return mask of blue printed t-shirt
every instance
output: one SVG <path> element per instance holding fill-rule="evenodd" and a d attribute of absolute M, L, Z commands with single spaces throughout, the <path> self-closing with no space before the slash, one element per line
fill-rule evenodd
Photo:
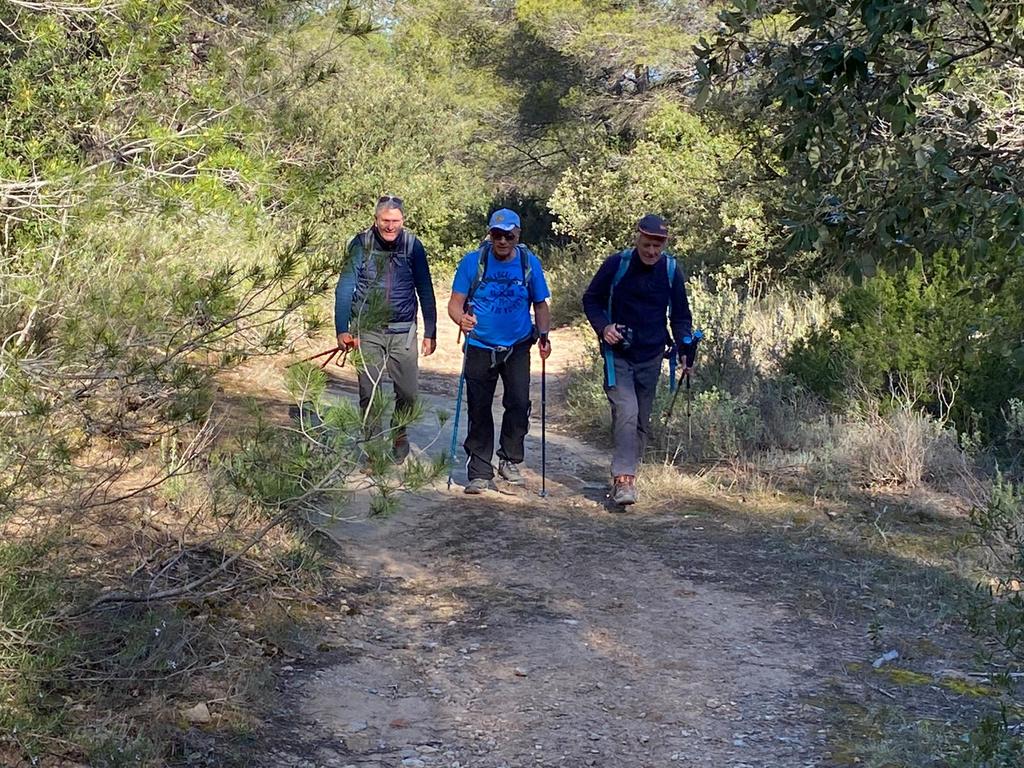
<path fill-rule="evenodd" d="M 530 267 L 529 290 L 524 283 L 524 272 L 520 254 L 516 250 L 506 262 L 496 259 L 489 246 L 484 245 L 488 253 L 487 266 L 473 297 L 473 309 L 477 319 L 476 328 L 469 338 L 469 344 L 483 348 L 508 347 L 529 337 L 532 333 L 531 304 L 549 299 L 550 294 L 540 261 L 532 252 L 527 251 Z M 467 295 L 478 272 L 481 250 L 476 250 L 465 255 L 457 268 L 452 287 L 453 293 Z"/>

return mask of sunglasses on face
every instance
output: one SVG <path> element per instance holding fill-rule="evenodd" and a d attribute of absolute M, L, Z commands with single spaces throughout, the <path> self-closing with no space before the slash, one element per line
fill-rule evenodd
<path fill-rule="evenodd" d="M 403 201 L 401 197 L 390 195 L 383 195 L 378 198 L 377 204 L 392 203 L 399 208 L 403 208 Z"/>
<path fill-rule="evenodd" d="M 490 236 L 492 241 L 503 240 L 511 242 L 515 241 L 517 237 L 516 233 L 504 230 L 496 229 L 490 231 Z"/>

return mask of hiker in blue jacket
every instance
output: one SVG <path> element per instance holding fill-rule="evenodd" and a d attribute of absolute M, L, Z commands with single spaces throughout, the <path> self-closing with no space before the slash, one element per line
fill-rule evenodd
<path fill-rule="evenodd" d="M 678 355 L 685 374 L 687 362 L 678 344 L 692 333 L 692 320 L 685 288 L 685 276 L 673 257 L 664 251 L 669 232 L 664 219 L 649 213 L 639 220 L 633 248 L 612 255 L 603 262 L 583 296 L 584 312 L 600 340 L 605 363 L 605 391 L 611 405 L 614 443 L 611 471 L 613 479 L 612 501 L 623 506 L 637 502 L 635 478 L 646 444 L 650 416 L 665 350 Z"/>
<path fill-rule="evenodd" d="M 385 194 L 377 200 L 374 225 L 353 237 L 348 246 L 348 262 L 338 281 L 335 294 L 335 325 L 339 349 L 353 349 L 358 342 L 361 361 L 358 372 L 360 406 L 365 417 L 386 370 L 392 380 L 395 396 L 393 426 L 415 407 L 418 387 L 417 310 L 422 307 L 424 328 L 421 352 L 426 357 L 436 349 L 436 304 L 426 252 L 420 240 L 404 226 L 404 206 L 401 198 Z M 392 438 L 394 458 L 399 464 L 408 456 L 410 448 L 405 429 L 396 425 Z M 365 430 L 369 437 L 380 433 L 380 424 L 366 416 Z M 385 307 L 385 317 L 374 317 L 373 307 Z"/>
<path fill-rule="evenodd" d="M 545 360 L 551 353 L 549 291 L 539 259 L 523 245 L 519 245 L 520 219 L 514 211 L 502 209 L 493 213 L 489 221 L 489 237 L 480 248 L 464 256 L 456 270 L 447 313 L 467 336 L 464 365 L 468 418 L 467 436 L 463 446 L 468 456 L 466 493 L 479 494 L 486 490 L 495 474 L 491 462 L 494 443 L 492 404 L 498 378 L 502 378 L 504 411 L 497 454 L 499 459 L 498 475 L 509 483 L 518 484 L 524 482 L 518 466 L 524 459 L 524 440 L 529 428 L 530 402 L 530 349 L 538 339 L 540 356 Z"/>

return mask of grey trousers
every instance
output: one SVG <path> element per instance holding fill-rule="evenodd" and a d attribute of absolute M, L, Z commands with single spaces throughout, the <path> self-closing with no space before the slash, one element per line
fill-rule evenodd
<path fill-rule="evenodd" d="M 650 361 L 636 364 L 614 357 L 616 387 L 611 388 L 605 385 L 605 391 L 611 406 L 613 427 L 614 449 L 611 468 L 612 476 L 629 475 L 635 476 L 646 446 L 650 417 L 662 364 L 662 355 Z"/>
<path fill-rule="evenodd" d="M 360 344 L 359 348 L 363 363 L 358 370 L 359 398 L 361 410 L 365 414 L 369 408 L 375 392 L 382 391 L 384 383 L 383 372 L 387 372 L 392 381 L 395 398 L 395 413 L 408 412 L 415 406 L 418 386 L 418 339 L 415 327 L 408 333 L 388 333 L 378 330 L 361 332 L 359 336 Z M 369 418 L 366 423 L 366 436 L 380 435 L 381 431 L 380 418 Z M 405 438 L 405 429 L 398 429 L 393 437 L 397 441 Z M 395 418 L 393 414 L 391 426 L 395 426 Z"/>

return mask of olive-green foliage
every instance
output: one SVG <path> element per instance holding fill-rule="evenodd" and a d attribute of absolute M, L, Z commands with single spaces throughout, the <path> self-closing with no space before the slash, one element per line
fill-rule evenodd
<path fill-rule="evenodd" d="M 27 748 L 34 751 L 42 746 L 36 741 L 38 734 L 58 731 L 62 724 L 66 710 L 59 695 L 60 671 L 67 663 L 73 648 L 66 637 L 61 637 L 52 615 L 61 603 L 63 573 L 52 563 L 53 541 L 42 538 L 31 542 L 0 542 L 0 624 L 5 630 L 0 642 L 0 733 L 21 734 Z"/>
<path fill-rule="evenodd" d="M 947 764 L 952 768 L 1015 768 L 1024 762 L 1024 742 L 1019 735 L 1019 729 L 1006 711 L 999 717 L 990 716 L 983 718 L 979 725 L 963 737 L 959 750 Z"/>
<path fill-rule="evenodd" d="M 996 638 L 1004 649 L 1018 659 L 1024 658 L 1024 598 L 1019 588 L 1024 579 L 1024 488 L 997 473 L 988 502 L 971 513 L 974 529 L 973 544 L 983 548 L 987 556 L 987 564 L 995 577 L 987 584 L 979 586 L 979 598 L 969 616 L 971 627 L 977 634 Z"/>
<path fill-rule="evenodd" d="M 610 2 L 606 0 L 524 0 L 515 4 L 515 17 L 520 24 L 541 36 L 550 38 L 557 48 L 594 68 L 619 66 L 631 74 L 636 66 L 669 69 L 688 56 L 690 45 L 695 41 L 692 31 L 693 22 L 707 22 L 695 8 L 683 8 L 670 3 L 653 4 L 642 2 Z"/>
<path fill-rule="evenodd" d="M 718 33 L 698 45 L 697 69 L 702 79 L 698 104 L 705 99 L 723 119 L 745 125 L 764 172 L 778 191 L 778 211 L 789 227 L 791 251 L 807 253 L 813 269 L 829 264 L 855 275 L 872 273 L 876 265 L 911 264 L 919 253 L 925 257 L 955 248 L 984 274 L 1006 274 L 1015 270 L 1024 224 L 1020 122 L 1007 118 L 1020 110 L 1023 42 L 1020 32 L 1024 12 L 1020 3 L 958 0 L 835 3 L 831 0 L 779 0 L 770 2 L 736 2 L 721 13 Z"/>
<path fill-rule="evenodd" d="M 740 185 L 751 173 L 750 165 L 736 160 L 741 153 L 740 136 L 712 128 L 676 101 L 663 99 L 654 102 L 635 142 L 625 147 L 609 144 L 563 174 L 548 204 L 557 218 L 556 229 L 578 240 L 587 252 L 605 255 L 632 244 L 637 219 L 653 211 L 667 218 L 673 234 L 672 250 L 691 268 L 762 261 L 768 256 L 776 240 L 757 193 L 743 190 Z"/>
<path fill-rule="evenodd" d="M 327 57 L 336 77 L 312 88 L 289 103 L 282 118 L 287 132 L 302 142 L 315 139 L 315 145 L 304 152 L 314 185 L 309 191 L 327 219 L 334 247 L 340 248 L 356 232 L 372 223 L 373 204 L 381 193 L 397 194 L 406 201 L 406 223 L 421 239 L 434 260 L 452 259 L 483 234 L 483 219 L 494 191 L 493 159 L 497 153 L 498 127 L 492 115 L 505 104 L 515 101 L 515 94 L 485 71 L 467 65 L 467 31 L 459 28 L 457 37 L 449 38 L 444 33 L 458 19 L 470 20 L 469 10 L 457 4 L 450 7 L 410 6 L 390 32 L 374 34 Z M 486 13 L 477 18 L 474 25 L 493 25 Z M 321 27 L 308 35 L 315 40 L 328 33 Z"/>
<path fill-rule="evenodd" d="M 847 290 L 839 299 L 840 310 L 830 324 L 797 343 L 787 359 L 787 368 L 814 391 L 837 402 L 848 396 L 850 383 L 862 384 L 879 397 L 887 396 L 896 382 L 907 382 L 937 414 L 945 405 L 936 386 L 944 376 L 958 389 L 950 414 L 963 431 L 973 427 L 974 414 L 980 415 L 987 434 L 1000 433 L 1001 412 L 1010 398 L 1022 396 L 1021 359 L 1017 354 L 1005 354 L 1019 337 L 1024 325 L 1019 309 L 1024 284 L 1018 276 L 976 291 L 959 254 L 952 251 L 936 256 L 927 269 L 920 258 L 912 268 L 880 272 L 877 276 Z"/>
<path fill-rule="evenodd" d="M 993 576 L 989 581 L 978 586 L 966 615 L 970 630 L 986 641 L 992 641 L 1019 663 L 1024 657 L 1024 599 L 1020 590 L 1024 575 L 1024 489 L 997 472 L 988 503 L 972 512 L 973 530 L 968 542 L 984 553 L 987 569 Z M 961 753 L 952 765 L 965 768 L 1007 768 L 1021 764 L 1024 759 L 1024 744 L 1019 733 L 1011 728 L 1008 713 L 1003 712 L 1001 717 L 986 717 L 964 740 Z"/>
<path fill-rule="evenodd" d="M 396 433 L 425 418 L 421 405 L 409 410 L 394 410 L 394 398 L 378 386 L 366 412 L 362 414 L 355 403 L 329 394 L 325 372 L 310 362 L 289 368 L 286 380 L 293 402 L 293 425 L 285 429 L 265 423 L 256 408 L 251 425 L 242 431 L 236 444 L 218 454 L 218 464 L 225 469 L 233 484 L 265 509 L 278 510 L 291 507 L 323 509 L 343 505 L 355 477 L 372 486 L 371 511 L 378 515 L 393 512 L 402 492 L 418 491 L 439 477 L 447 465 L 446 457 L 410 457 L 400 468 L 394 465 L 393 444 Z"/>
<path fill-rule="evenodd" d="M 309 130 L 283 130 L 285 104 L 324 79 L 339 76 L 317 65 L 324 52 L 309 43 L 308 25 L 330 26 L 335 36 L 323 46 L 344 44 L 367 27 L 350 9 L 337 6 L 325 15 L 316 3 L 196 4 L 129 2 L 0 4 L 0 211 L 0 523 L 17 514 L 40 527 L 74 531 L 65 537 L 41 542 L 22 525 L 16 542 L 4 545 L 0 570 L 0 677 L 4 707 L 0 741 L 31 758 L 58 727 L 57 714 L 69 715 L 64 695 L 114 709 L 120 699 L 104 697 L 103 677 L 68 676 L 74 663 L 109 672 L 120 681 L 138 673 L 148 691 L 178 672 L 154 665 L 152 637 L 140 655 L 108 642 L 101 626 L 82 626 L 75 642 L 86 643 L 86 661 L 69 662 L 56 618 L 80 597 L 121 579 L 127 591 L 178 582 L 178 574 L 143 573 L 147 586 L 132 581 L 129 573 L 109 573 L 105 558 L 82 560 L 71 583 L 62 572 L 40 572 L 35 561 L 14 555 L 46 545 L 47 563 L 80 551 L 80 510 L 105 503 L 113 516 L 129 511 L 118 505 L 120 475 L 145 465 L 151 445 L 192 445 L 192 453 L 175 457 L 175 468 L 219 482 L 204 439 L 192 442 L 218 397 L 214 376 L 248 357 L 275 352 L 310 329 L 305 304 L 331 287 L 341 264 L 316 201 L 317 177 L 294 162 L 316 139 Z M 319 482 L 308 438 L 288 455 L 264 450 L 254 499 L 234 499 L 235 510 L 275 513 L 292 497 L 288 472 L 297 467 Z M 106 753 L 135 755 L 145 724 L 126 711 L 115 713 L 126 728 L 112 731 Z M 71 744 L 90 741 L 82 722 L 71 722 L 60 735 Z M 230 539 L 236 516 L 228 513 L 216 526 Z M 51 690 L 63 679 L 61 707 L 52 707 Z M 197 571 L 208 571 L 224 560 L 194 562 Z M 164 733 L 152 754 L 168 750 Z M 115 764 L 99 755 L 91 764 Z M 184 532 L 186 550 L 195 544 Z"/>

